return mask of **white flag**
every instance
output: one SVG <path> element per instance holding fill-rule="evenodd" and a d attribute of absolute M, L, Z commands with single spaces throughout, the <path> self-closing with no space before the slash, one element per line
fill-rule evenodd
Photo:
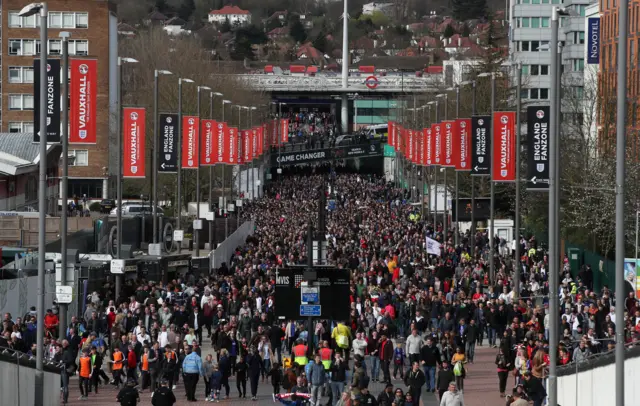
<path fill-rule="evenodd" d="M 437 241 L 428 237 L 426 237 L 426 249 L 428 254 L 439 256 L 441 255 L 441 244 Z"/>

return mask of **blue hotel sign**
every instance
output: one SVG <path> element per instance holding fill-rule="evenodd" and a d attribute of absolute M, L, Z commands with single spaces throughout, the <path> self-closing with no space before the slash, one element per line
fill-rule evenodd
<path fill-rule="evenodd" d="M 588 18 L 587 35 L 587 64 L 599 64 L 600 54 L 600 20 L 599 16 L 594 18 Z"/>

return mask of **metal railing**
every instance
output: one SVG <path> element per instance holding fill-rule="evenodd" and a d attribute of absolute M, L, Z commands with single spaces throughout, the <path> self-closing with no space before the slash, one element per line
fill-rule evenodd
<path fill-rule="evenodd" d="M 315 77 L 297 76 L 248 74 L 246 75 L 237 75 L 237 78 L 247 86 L 255 89 L 273 91 L 310 91 L 337 92 L 342 90 L 342 77 L 313 76 Z M 385 91 L 391 91 L 395 92 L 400 91 L 437 91 L 442 81 L 440 77 L 433 77 L 429 76 L 423 77 L 412 76 L 404 77 L 394 77 L 387 76 L 383 77 L 379 77 L 375 87 L 368 87 L 364 77 L 350 77 L 348 81 L 348 91 L 376 92 Z"/>

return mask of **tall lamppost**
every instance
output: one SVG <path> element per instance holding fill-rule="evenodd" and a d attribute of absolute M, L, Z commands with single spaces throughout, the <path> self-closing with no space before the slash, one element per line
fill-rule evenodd
<path fill-rule="evenodd" d="M 177 148 L 176 148 L 178 160 L 177 177 L 176 210 L 177 208 L 177 229 L 181 231 L 182 197 L 182 144 L 182 92 L 183 83 L 194 83 L 193 80 L 186 78 L 178 78 L 178 121 Z M 178 253 L 180 253 L 182 242 L 178 242 Z"/>
<path fill-rule="evenodd" d="M 434 232 L 438 231 L 437 230 L 437 222 L 438 200 L 438 195 L 437 172 L 438 168 L 435 164 L 435 159 L 432 159 L 433 172 L 434 176 L 434 194 L 433 192 L 434 199 L 433 222 Z M 438 116 L 439 106 L 437 100 L 434 100 L 427 103 L 430 106 L 429 117 L 431 112 L 431 106 L 435 106 L 435 110 L 434 119 L 431 123 L 438 123 Z M 436 156 L 435 155 L 435 151 L 432 151 L 432 157 Z M 432 137 L 435 137 L 435 134 L 432 134 Z"/>
<path fill-rule="evenodd" d="M 251 200 L 255 199 L 254 198 L 256 187 L 255 182 L 254 165 L 255 161 L 255 157 L 252 158 L 251 165 Z M 249 110 L 250 120 L 249 118 L 250 124 L 250 130 L 253 131 L 253 111 L 257 110 L 257 107 L 253 106 L 251 106 Z M 253 143 L 251 146 L 253 152 Z"/>
<path fill-rule="evenodd" d="M 156 244 L 159 242 L 159 232 L 157 207 L 159 206 L 158 195 L 158 157 L 160 152 L 158 144 L 159 132 L 158 124 L 159 88 L 159 75 L 172 75 L 172 72 L 165 70 L 154 70 L 154 132 L 153 143 L 152 166 L 152 181 L 153 185 L 152 208 L 152 222 L 153 230 L 152 235 L 153 243 Z"/>
<path fill-rule="evenodd" d="M 446 244 L 448 240 L 448 194 L 447 173 L 447 169 L 446 165 L 442 165 L 441 171 L 443 172 L 444 192 L 444 204 L 443 227 L 443 243 Z M 438 98 L 444 98 L 444 120 L 448 120 L 448 93 L 443 93 L 435 96 Z M 441 162 L 444 161 L 444 154 L 446 154 L 446 146 L 441 146 Z"/>
<path fill-rule="evenodd" d="M 200 136 L 198 131 L 198 135 L 196 138 L 196 151 L 198 151 L 196 173 L 196 220 L 193 225 L 200 225 L 200 203 L 201 199 L 200 184 L 200 169 L 201 165 L 200 158 Z M 211 88 L 207 86 L 197 86 L 197 107 L 198 125 L 200 128 L 201 112 L 201 96 L 202 90 L 211 90 Z M 199 258 L 200 246 L 200 228 L 193 227 L 194 229 L 195 256 Z"/>

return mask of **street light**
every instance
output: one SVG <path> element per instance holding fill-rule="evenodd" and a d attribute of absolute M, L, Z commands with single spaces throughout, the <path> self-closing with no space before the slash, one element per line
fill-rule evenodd
<path fill-rule="evenodd" d="M 152 163 L 152 181 L 153 185 L 152 210 L 152 224 L 153 228 L 152 237 L 153 243 L 156 244 L 159 242 L 158 237 L 158 214 L 157 209 L 158 203 L 158 174 L 157 165 L 159 152 L 158 139 L 159 138 L 158 134 L 159 130 L 158 125 L 159 83 L 159 75 L 172 75 L 172 72 L 165 70 L 154 70 L 154 131 Z"/>
<path fill-rule="evenodd" d="M 45 281 L 46 211 L 47 207 L 45 198 L 47 189 L 46 177 L 47 173 L 47 161 L 46 157 L 47 147 L 47 97 L 47 83 L 45 79 L 47 74 L 47 68 L 48 12 L 47 3 L 33 3 L 24 7 L 19 14 L 22 18 L 40 13 L 41 23 L 40 33 L 41 37 L 40 70 L 40 107 L 39 128 L 40 132 L 39 147 L 40 162 L 39 167 L 39 220 L 38 224 L 39 230 L 38 247 L 37 316 L 37 342 L 35 388 L 35 404 L 43 404 L 44 396 L 43 350 L 44 346 L 44 309 Z"/>
<path fill-rule="evenodd" d="M 209 209 L 210 213 L 213 201 L 213 187 L 214 171 L 214 167 L 212 164 L 209 168 L 209 197 L 208 201 Z M 210 104 L 209 119 L 214 120 L 214 101 L 215 97 L 221 97 L 224 95 L 219 92 L 215 92 L 211 91 L 210 94 Z M 209 222 L 209 249 L 212 250 L 213 248 L 213 224 L 215 220 L 215 213 L 214 216 L 214 220 Z M 222 164 L 223 172 L 223 180 L 224 178 L 224 164 Z M 223 188 L 224 186 L 224 180 L 223 182 Z M 223 106 L 224 109 L 224 103 Z"/>
<path fill-rule="evenodd" d="M 200 248 L 200 227 L 196 230 L 196 225 L 200 226 L 200 199 L 201 194 L 200 189 L 200 169 L 201 165 L 200 158 L 200 135 L 198 130 L 198 135 L 196 138 L 196 151 L 198 151 L 196 173 L 196 219 L 193 224 L 195 245 L 195 256 L 199 258 Z M 211 88 L 207 86 L 197 86 L 197 107 L 198 125 L 200 128 L 201 112 L 201 90 L 211 90 Z"/>
<path fill-rule="evenodd" d="M 447 244 L 448 238 L 448 193 L 447 174 L 446 167 L 444 164 L 440 171 L 443 172 L 444 192 L 444 205 L 443 228 L 443 243 Z M 448 120 L 448 95 L 446 92 L 441 94 L 437 94 L 436 98 L 445 98 L 444 107 L 444 114 L 445 120 Z M 443 147 L 441 145 L 441 162 L 442 160 L 443 151 Z"/>
<path fill-rule="evenodd" d="M 182 198 L 181 194 L 182 184 L 182 160 L 181 156 L 182 130 L 182 83 L 194 83 L 193 80 L 186 78 L 178 78 L 178 117 L 177 154 L 178 159 L 177 178 L 177 202 L 176 206 L 177 210 L 177 229 L 181 231 L 181 226 Z M 180 254 L 182 242 L 178 242 L 178 252 Z"/>
<path fill-rule="evenodd" d="M 68 134 L 69 112 L 69 108 L 64 108 L 62 112 L 62 132 L 61 136 L 62 148 L 62 163 L 63 169 L 61 183 L 61 199 L 63 207 L 61 215 L 61 246 L 60 250 L 61 256 L 61 286 L 67 286 L 67 245 L 68 217 L 67 207 L 68 193 Z M 68 32 L 64 31 L 59 33 L 59 37 L 62 38 L 62 76 L 63 88 L 62 100 L 68 100 L 69 96 L 69 73 L 68 38 L 72 35 Z M 59 336 L 63 337 L 66 336 L 68 304 L 60 303 L 59 320 Z"/>

